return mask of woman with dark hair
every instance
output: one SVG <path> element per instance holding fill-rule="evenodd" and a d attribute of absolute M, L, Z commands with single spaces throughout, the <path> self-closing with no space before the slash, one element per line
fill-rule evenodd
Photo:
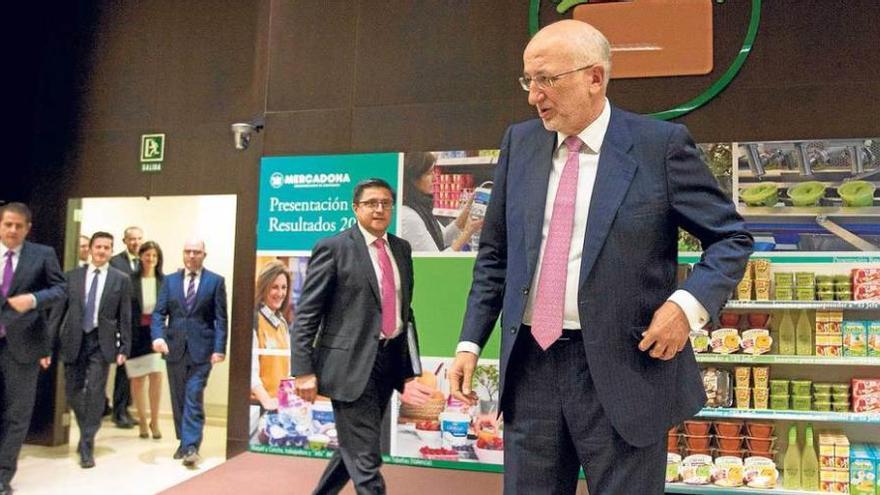
<path fill-rule="evenodd" d="M 403 204 L 400 210 L 400 235 L 410 243 L 413 251 L 460 251 L 466 248 L 472 235 L 478 231 L 482 225 L 482 219 L 476 220 L 470 218 L 470 201 L 455 220 L 444 226 L 433 216 L 433 175 L 432 171 L 437 158 L 430 152 L 406 153 L 404 160 Z"/>
<path fill-rule="evenodd" d="M 290 305 L 290 297 L 291 275 L 284 263 L 274 259 L 265 265 L 258 276 L 256 284 L 253 345 L 256 351 L 252 353 L 251 396 L 266 410 L 278 410 L 277 392 L 281 379 L 290 376 L 290 333 L 285 315 Z M 272 353 L 260 353 L 259 350 L 284 351 L 280 355 Z"/>
<path fill-rule="evenodd" d="M 141 245 L 138 251 L 140 262 L 140 270 L 132 275 L 132 347 L 130 356 L 125 364 L 131 387 L 131 392 L 137 411 L 140 438 L 149 438 L 151 432 L 154 440 L 162 437 L 159 427 L 159 403 L 161 395 L 162 371 L 163 366 L 160 355 L 153 351 L 150 326 L 151 317 L 164 276 L 162 271 L 163 255 L 160 247 L 155 241 L 147 241 Z M 144 383 L 149 380 L 150 423 L 148 432 L 145 408 Z"/>

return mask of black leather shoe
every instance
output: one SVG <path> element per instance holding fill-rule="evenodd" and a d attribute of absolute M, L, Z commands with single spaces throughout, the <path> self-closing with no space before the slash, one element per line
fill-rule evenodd
<path fill-rule="evenodd" d="M 113 420 L 116 427 L 123 429 L 130 429 L 134 428 L 135 424 L 136 424 L 130 416 L 126 415 L 121 415 L 118 417 L 114 417 Z"/>
<path fill-rule="evenodd" d="M 81 442 L 79 451 L 80 455 L 80 466 L 85 469 L 91 468 L 95 467 L 95 463 L 92 446 L 87 442 Z"/>
<path fill-rule="evenodd" d="M 175 460 L 180 460 L 184 458 L 185 454 L 185 450 L 181 445 L 175 452 L 173 456 L 174 461 Z"/>
<path fill-rule="evenodd" d="M 184 467 L 195 467 L 201 459 L 196 448 L 193 446 L 189 446 L 184 453 L 183 462 Z"/>

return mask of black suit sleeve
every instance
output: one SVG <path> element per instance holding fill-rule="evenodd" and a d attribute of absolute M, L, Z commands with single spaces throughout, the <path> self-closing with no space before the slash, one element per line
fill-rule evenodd
<path fill-rule="evenodd" d="M 51 248 L 47 248 L 42 270 L 45 283 L 41 284 L 43 288 L 32 293 L 36 299 L 38 309 L 47 309 L 65 298 L 65 292 L 67 283 L 54 252 Z"/>
<path fill-rule="evenodd" d="M 309 262 L 306 278 L 303 286 L 292 331 L 291 362 L 291 375 L 298 376 L 314 374 L 312 358 L 314 343 L 323 321 L 326 302 L 333 296 L 336 283 L 336 265 L 331 247 L 328 242 L 318 242 L 315 247 Z"/>
<path fill-rule="evenodd" d="M 226 351 L 227 337 L 227 309 L 226 296 L 225 279 L 220 277 L 217 287 L 214 293 L 215 321 L 214 322 L 214 344 L 213 353 L 225 355 Z"/>

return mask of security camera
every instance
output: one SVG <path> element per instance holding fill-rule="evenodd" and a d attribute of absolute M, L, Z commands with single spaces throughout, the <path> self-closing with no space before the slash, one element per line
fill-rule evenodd
<path fill-rule="evenodd" d="M 241 122 L 231 124 L 231 128 L 234 138 L 234 145 L 237 150 L 245 150 L 249 147 L 250 140 L 253 134 L 262 130 L 263 126 L 261 123 Z"/>

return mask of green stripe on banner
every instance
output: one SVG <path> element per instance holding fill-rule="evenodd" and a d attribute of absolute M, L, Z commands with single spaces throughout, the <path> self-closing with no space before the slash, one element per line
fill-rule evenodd
<path fill-rule="evenodd" d="M 423 356 L 454 356 L 455 348 L 458 341 L 472 279 L 474 257 L 433 257 L 425 258 L 413 257 L 415 285 L 412 303 L 419 335 L 420 351 Z M 497 326 L 480 357 L 495 359 L 499 357 L 500 342 L 499 338 L 500 332 Z"/>

